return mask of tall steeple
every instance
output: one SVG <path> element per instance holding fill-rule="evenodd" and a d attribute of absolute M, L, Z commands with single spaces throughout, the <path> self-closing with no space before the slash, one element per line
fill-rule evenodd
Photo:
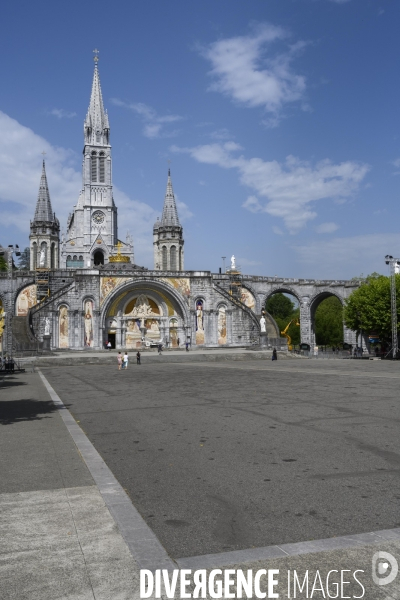
<path fill-rule="evenodd" d="M 84 123 L 84 141 L 82 175 L 82 188 L 76 205 L 68 220 L 66 238 L 63 244 L 61 256 L 62 267 L 73 268 L 91 268 L 108 263 L 110 256 L 116 253 L 116 247 L 118 242 L 117 217 L 117 210 L 113 197 L 112 172 L 112 161 L 110 141 L 110 129 L 108 115 L 104 108 L 98 68 L 98 50 L 94 50 L 94 71 L 89 106 Z M 122 242 L 121 255 L 128 256 L 133 263 L 133 249 L 131 245 Z"/>
<path fill-rule="evenodd" d="M 52 209 L 45 167 L 45 161 L 43 160 L 41 176 L 37 201 L 34 218 L 30 225 L 30 269 L 43 268 L 56 269 L 59 265 L 59 237 L 60 227 L 59 222 Z"/>
<path fill-rule="evenodd" d="M 170 172 L 169 168 L 168 174 L 167 184 L 163 210 L 161 220 L 161 225 L 168 225 L 180 227 L 180 224 L 173 190 Z"/>
<path fill-rule="evenodd" d="M 40 181 L 39 190 L 35 213 L 34 221 L 40 221 L 53 222 L 55 219 L 55 215 L 52 210 L 51 202 L 50 197 L 47 180 L 45 165 L 45 161 L 43 158 L 42 168 L 42 172 Z"/>
<path fill-rule="evenodd" d="M 154 265 L 154 270 L 175 271 L 180 271 L 184 269 L 184 258 L 183 247 L 184 243 L 183 236 L 183 230 L 179 220 L 177 208 L 172 185 L 170 169 L 169 168 L 168 173 L 167 185 L 161 221 L 157 220 L 153 229 Z"/>
<path fill-rule="evenodd" d="M 85 143 L 95 146 L 109 145 L 109 138 L 110 130 L 108 117 L 107 113 L 104 109 L 98 67 L 98 58 L 97 53 L 94 58 L 95 63 L 90 102 L 84 125 Z M 99 53 L 96 49 L 94 52 Z"/>

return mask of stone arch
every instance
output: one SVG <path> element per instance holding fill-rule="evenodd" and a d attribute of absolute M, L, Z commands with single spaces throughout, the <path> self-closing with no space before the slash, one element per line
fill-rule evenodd
<path fill-rule="evenodd" d="M 342 305 L 343 308 L 344 304 L 344 298 L 337 292 L 330 289 L 320 289 L 312 295 L 309 301 L 310 328 L 310 337 L 312 346 L 316 344 L 315 329 L 315 317 L 316 311 L 321 302 L 326 299 L 332 296 L 338 298 Z M 343 322 L 343 332 L 345 328 L 345 326 Z"/>
<path fill-rule="evenodd" d="M 265 306 L 266 301 L 273 295 L 277 293 L 281 293 L 285 294 L 286 293 L 294 296 L 300 305 L 301 305 L 301 297 L 298 291 L 289 286 L 278 286 L 276 287 L 271 289 L 267 292 L 263 294 L 262 304 L 262 308 L 266 307 Z"/>
<path fill-rule="evenodd" d="M 130 280 L 118 286 L 106 299 L 102 307 L 100 316 L 101 326 L 104 330 L 107 319 L 113 316 L 119 321 L 119 339 L 117 339 L 117 346 L 122 347 L 125 326 L 122 311 L 127 305 L 129 301 L 142 294 L 154 299 L 157 303 L 162 305 L 163 313 L 159 320 L 162 325 L 160 332 L 167 338 L 170 318 L 175 316 L 179 322 L 178 330 L 182 339 L 186 339 L 186 337 L 191 335 L 191 326 L 188 308 L 184 301 L 184 298 L 171 286 L 161 281 L 144 279 L 139 279 L 134 281 Z"/>

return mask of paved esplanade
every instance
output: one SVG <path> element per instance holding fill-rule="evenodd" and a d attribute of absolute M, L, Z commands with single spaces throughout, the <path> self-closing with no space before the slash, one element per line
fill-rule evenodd
<path fill-rule="evenodd" d="M 112 366 L 42 370 L 72 413 L 167 550 L 174 558 L 351 534 L 400 526 L 400 457 L 398 453 L 398 431 L 400 412 L 398 397 L 400 374 L 397 363 L 351 361 L 290 361 L 217 364 L 131 365 L 126 372 L 119 372 Z"/>
<path fill-rule="evenodd" d="M 364 598 L 383 599 L 400 592 L 396 583 L 380 588 L 371 581 L 371 558 L 377 550 L 390 552 L 400 559 L 399 477 L 400 469 L 397 435 L 399 417 L 398 392 L 400 372 L 398 363 L 358 361 L 241 361 L 165 364 L 147 363 L 129 365 L 127 372 L 118 372 L 113 364 L 43 368 L 45 389 L 40 374 L 21 374 L 0 382 L 1 437 L 0 488 L 1 543 L 0 566 L 2 599 L 13 600 L 138 598 L 137 566 L 152 565 L 163 551 L 145 525 L 138 525 L 135 506 L 180 568 L 280 568 L 279 589 L 284 598 L 287 569 L 320 571 L 323 579 L 330 569 L 365 570 L 359 576 L 366 590 Z M 346 595 L 362 597 L 360 588 L 349 575 Z M 48 381 L 80 425 L 61 407 Z M 133 503 L 127 502 L 122 488 L 126 489 Z M 101 461 L 89 439 L 111 470 Z"/>

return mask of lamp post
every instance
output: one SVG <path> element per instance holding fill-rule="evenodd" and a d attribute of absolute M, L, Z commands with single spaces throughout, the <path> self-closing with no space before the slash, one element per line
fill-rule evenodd
<path fill-rule="evenodd" d="M 392 357 L 393 359 L 397 358 L 398 348 L 397 316 L 396 282 L 395 274 L 400 272 L 400 259 L 394 257 L 390 255 L 385 255 L 385 261 L 388 266 L 389 264 L 390 272 L 390 280 L 391 302 L 391 315 L 392 337 Z"/>
<path fill-rule="evenodd" d="M 224 256 L 222 257 L 223 263 L 223 273 L 227 272 L 225 270 L 225 262 L 226 256 Z"/>

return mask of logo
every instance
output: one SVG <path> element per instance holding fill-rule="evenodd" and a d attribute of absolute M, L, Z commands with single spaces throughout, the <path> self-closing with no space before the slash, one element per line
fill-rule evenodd
<path fill-rule="evenodd" d="M 384 586 L 389 584 L 394 581 L 398 573 L 398 562 L 392 554 L 382 551 L 377 551 L 372 558 L 372 577 L 375 584 L 379 586 Z"/>

